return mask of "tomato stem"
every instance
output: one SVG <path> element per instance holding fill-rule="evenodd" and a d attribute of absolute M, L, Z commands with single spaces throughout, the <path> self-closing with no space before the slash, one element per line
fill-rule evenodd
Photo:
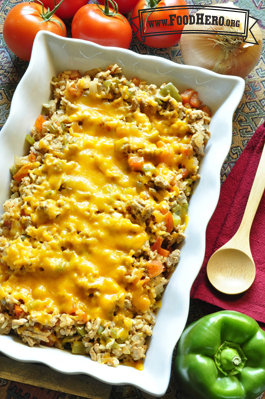
<path fill-rule="evenodd" d="M 99 6 L 99 4 L 94 2 L 104 15 L 112 17 L 118 17 L 120 16 L 123 20 L 125 22 L 123 15 L 119 14 L 118 11 L 118 5 L 115 0 L 105 0 L 104 5 L 104 9 Z M 113 8 L 113 11 L 110 11 L 109 6 L 109 2 Z"/>
<path fill-rule="evenodd" d="M 44 5 L 41 0 L 37 0 L 38 3 L 41 4 L 42 8 L 42 13 L 41 11 L 40 15 L 43 19 L 45 22 L 50 21 L 55 12 L 56 12 L 64 0 L 62 0 L 57 4 L 56 5 L 56 0 L 54 0 L 54 7 L 51 11 L 48 6 L 46 13 L 44 10 Z M 29 0 L 30 3 L 35 1 L 33 0 Z"/>
<path fill-rule="evenodd" d="M 107 15 L 109 15 L 109 4 L 108 0 L 105 0 L 105 8 L 104 13 Z"/>
<path fill-rule="evenodd" d="M 52 18 L 54 14 L 58 9 L 64 0 L 62 0 L 57 4 L 56 5 L 56 0 L 54 0 L 54 6 L 53 10 L 50 10 L 48 6 L 46 13 L 44 10 L 44 5 L 41 0 L 37 0 L 37 2 L 41 4 L 42 8 L 42 12 L 39 13 L 40 17 L 44 20 L 41 22 L 47 22 L 52 21 L 59 24 L 63 32 L 64 32 L 64 29 L 60 21 L 56 20 Z M 30 3 L 35 1 L 33 0 L 29 0 Z"/>
<path fill-rule="evenodd" d="M 148 0 L 146 1 L 147 7 L 145 8 L 154 8 L 159 4 L 161 0 Z"/>
<path fill-rule="evenodd" d="M 54 6 L 53 10 L 50 11 L 48 7 L 48 11 L 49 12 L 45 13 L 43 11 L 42 16 L 44 19 L 45 20 L 49 20 L 58 9 L 64 0 L 62 0 L 57 4 L 56 5 L 56 0 L 54 0 Z M 41 1 L 39 0 L 38 1 L 41 3 Z"/>
<path fill-rule="evenodd" d="M 154 8 L 159 4 L 161 0 L 146 0 L 146 3 L 147 7 L 145 8 Z M 149 17 L 152 13 L 154 11 L 150 11 L 147 15 L 145 21 L 144 32 L 146 32 L 147 26 L 147 21 Z"/>

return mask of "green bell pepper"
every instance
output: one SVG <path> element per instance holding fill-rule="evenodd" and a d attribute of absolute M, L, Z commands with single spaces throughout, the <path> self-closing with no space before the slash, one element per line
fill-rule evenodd
<path fill-rule="evenodd" d="M 177 88 L 170 82 L 164 86 L 164 87 L 159 90 L 157 97 L 158 100 L 162 97 L 165 97 L 169 95 L 177 101 L 180 102 L 182 102 L 182 99 Z M 161 97 L 159 97 L 160 95 Z"/>
<path fill-rule="evenodd" d="M 265 333 L 254 319 L 241 313 L 233 311 L 221 311 L 203 317 L 189 326 L 183 333 L 178 343 L 177 352 L 173 367 L 180 388 L 193 398 L 200 399 L 256 399 L 265 389 Z"/>

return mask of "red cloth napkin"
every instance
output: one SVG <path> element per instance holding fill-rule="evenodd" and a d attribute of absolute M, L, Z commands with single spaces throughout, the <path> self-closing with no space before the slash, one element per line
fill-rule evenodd
<path fill-rule="evenodd" d="M 223 294 L 216 290 L 210 283 L 207 277 L 206 270 L 206 266 L 210 257 L 216 250 L 227 242 L 236 232 L 240 224 L 246 205 L 265 141 L 265 122 L 257 130 L 251 139 L 222 186 L 219 201 L 216 209 L 208 225 L 206 233 L 206 252 L 204 261 L 200 272 L 191 289 L 191 297 L 199 299 L 225 309 L 234 310 L 241 312 L 250 316 L 260 322 L 265 323 L 265 193 L 263 195 L 252 226 L 250 240 L 250 244 L 252 255 L 256 265 L 256 277 L 254 282 L 250 289 L 244 293 L 235 296 Z"/>

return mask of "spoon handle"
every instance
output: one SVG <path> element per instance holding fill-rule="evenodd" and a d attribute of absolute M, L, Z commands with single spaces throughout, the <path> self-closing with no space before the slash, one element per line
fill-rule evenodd
<path fill-rule="evenodd" d="M 259 163 L 254 180 L 249 196 L 247 203 L 241 223 L 237 232 L 234 237 L 233 242 L 235 238 L 235 243 L 247 245 L 249 249 L 249 237 L 252 224 L 254 218 L 257 210 L 264 191 L 265 185 L 265 145 L 264 145 Z"/>

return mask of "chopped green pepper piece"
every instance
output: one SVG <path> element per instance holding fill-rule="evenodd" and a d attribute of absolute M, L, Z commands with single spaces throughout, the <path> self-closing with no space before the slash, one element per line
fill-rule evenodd
<path fill-rule="evenodd" d="M 62 122 L 60 124 L 62 130 L 65 131 L 66 127 L 66 124 Z"/>
<path fill-rule="evenodd" d="M 176 204 L 172 209 L 172 213 L 179 216 L 180 214 L 181 216 L 181 209 L 182 209 L 180 205 L 178 204 Z"/>
<path fill-rule="evenodd" d="M 34 145 L 35 141 L 33 137 L 28 134 L 27 133 L 25 139 L 30 145 Z"/>
<path fill-rule="evenodd" d="M 112 346 L 112 349 L 119 349 L 120 347 L 117 342 L 114 342 Z"/>
<path fill-rule="evenodd" d="M 74 354 L 85 355 L 85 348 L 81 341 L 74 341 L 72 345 L 72 353 Z"/>
<path fill-rule="evenodd" d="M 109 92 L 111 85 L 111 81 L 109 80 L 105 80 L 103 83 L 103 84 L 106 89 L 106 93 L 110 93 Z"/>
<path fill-rule="evenodd" d="M 186 202 L 182 204 L 182 209 L 184 210 L 188 210 L 188 202 Z"/>
<path fill-rule="evenodd" d="M 112 328 L 110 329 L 111 337 L 116 339 L 117 337 L 118 339 L 118 334 L 117 330 L 116 330 Z"/>
<path fill-rule="evenodd" d="M 109 80 L 105 80 L 103 83 L 103 85 L 107 88 L 111 85 L 111 81 Z"/>
<path fill-rule="evenodd" d="M 158 94 L 164 97 L 165 97 L 168 95 L 169 95 L 175 99 L 176 101 L 181 102 L 182 102 L 182 100 L 178 90 L 171 82 L 169 82 L 161 89 L 160 89 Z"/>
<path fill-rule="evenodd" d="M 81 326 L 76 326 L 76 329 L 78 333 L 81 337 L 84 337 L 86 333 L 85 328 L 85 326 L 83 325 Z"/>
<path fill-rule="evenodd" d="M 177 227 L 180 223 L 181 225 L 181 217 L 175 214 L 171 215 L 173 216 L 173 219 L 174 227 Z"/>
<path fill-rule="evenodd" d="M 62 341 L 62 345 L 64 346 L 68 343 L 71 342 L 72 338 L 71 336 L 66 336 L 68 337 L 64 337 Z"/>
<path fill-rule="evenodd" d="M 104 331 L 104 327 L 103 326 L 99 326 L 97 333 L 99 336 L 102 335 L 103 331 Z"/>
<path fill-rule="evenodd" d="M 147 174 L 149 172 L 153 172 L 157 169 L 156 168 L 152 163 L 145 163 L 142 169 L 145 174 Z"/>
<path fill-rule="evenodd" d="M 49 127 L 49 131 L 52 133 L 56 133 L 58 131 L 58 127 L 53 125 L 52 123 Z"/>
<path fill-rule="evenodd" d="M 204 399 L 256 399 L 265 389 L 265 333 L 255 320 L 244 314 L 233 311 L 221 311 L 203 317 L 189 326 L 183 333 L 179 341 L 174 365 L 174 369 L 179 387 L 193 398 Z"/>
<path fill-rule="evenodd" d="M 41 114 L 44 115 L 49 115 L 50 111 L 50 104 L 44 104 L 43 103 L 42 108 Z"/>
<path fill-rule="evenodd" d="M 156 96 L 155 100 L 159 105 L 163 105 L 163 102 L 157 97 Z"/>
<path fill-rule="evenodd" d="M 11 175 L 13 176 L 17 173 L 20 168 L 20 167 L 14 164 L 10 169 Z"/>

